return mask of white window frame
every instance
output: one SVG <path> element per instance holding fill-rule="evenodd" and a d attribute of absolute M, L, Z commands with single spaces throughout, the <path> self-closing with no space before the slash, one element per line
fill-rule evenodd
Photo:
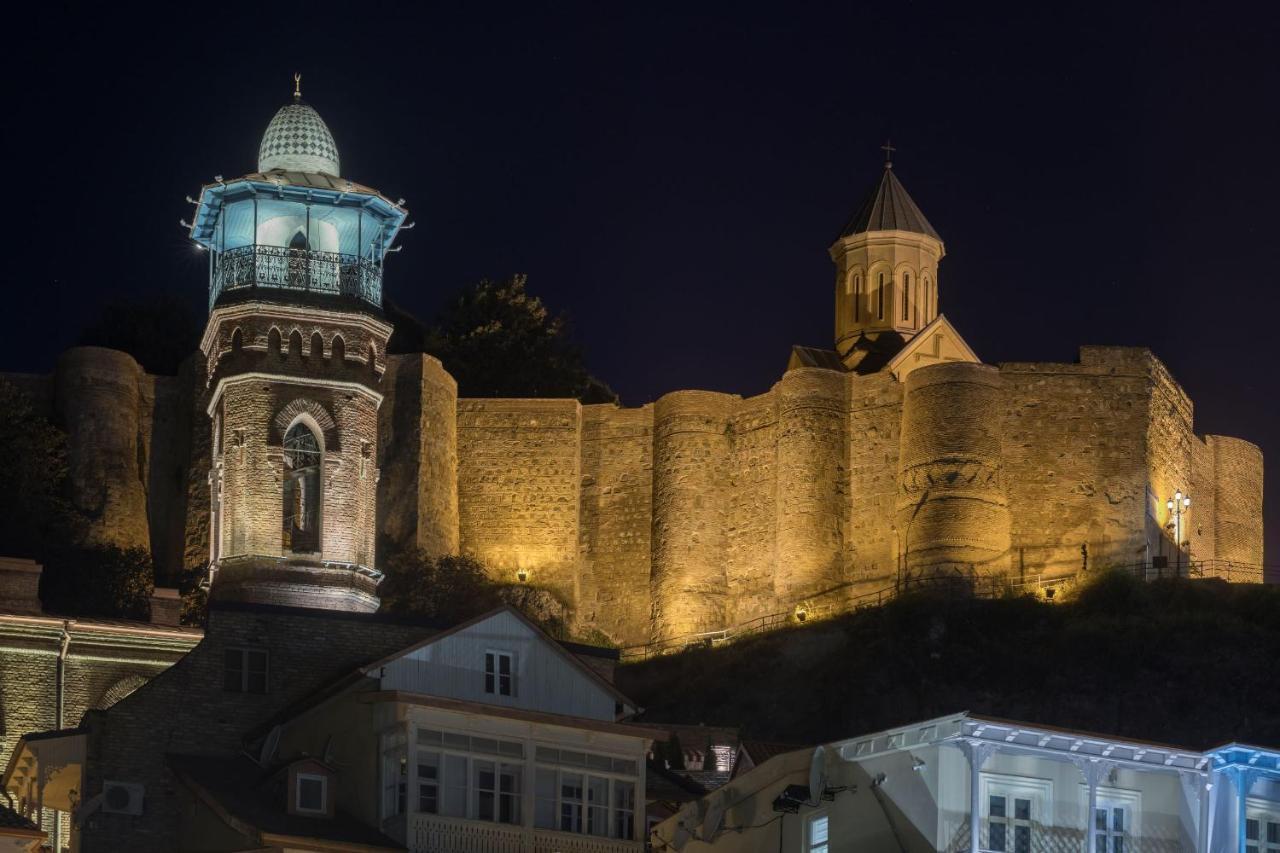
<path fill-rule="evenodd" d="M 1107 831 L 1100 833 L 1096 825 L 1096 811 L 1089 814 L 1088 791 L 1088 784 L 1081 783 L 1079 787 L 1082 811 L 1088 814 L 1087 828 L 1089 833 L 1095 835 L 1105 835 L 1108 840 L 1105 853 L 1112 853 L 1110 841 L 1118 836 L 1125 840 L 1125 852 L 1133 850 L 1136 840 L 1141 837 L 1142 814 L 1142 802 L 1141 791 L 1100 785 L 1096 789 L 1095 809 L 1107 809 L 1108 815 Z M 1125 811 L 1125 830 L 1119 835 L 1112 829 L 1113 825 L 1111 811 L 1117 807 Z M 1097 848 L 1101 852 L 1104 848 L 1099 844 Z"/>
<path fill-rule="evenodd" d="M 408 762 L 409 758 L 409 745 L 406 733 L 401 728 L 394 728 L 383 733 L 380 745 L 379 766 L 380 813 L 384 822 L 402 817 L 408 811 L 410 803 L 409 796 L 410 775 Z M 389 772 L 389 767 L 402 768 L 402 773 Z"/>
<path fill-rule="evenodd" d="M 502 697 L 512 699 L 517 696 L 517 671 L 516 667 L 517 659 L 514 651 L 497 649 L 486 649 L 485 654 L 484 685 L 484 693 L 489 696 Z M 508 660 L 507 686 L 509 692 L 503 694 L 502 689 L 501 659 Z M 492 658 L 494 666 L 493 670 L 489 670 L 489 663 Z M 493 683 L 490 690 L 490 678 Z"/>
<path fill-rule="evenodd" d="M 523 742 L 497 736 L 477 735 L 429 726 L 414 726 L 414 747 L 413 756 L 416 787 L 411 804 L 414 812 L 422 813 L 420 807 L 423 784 L 434 785 L 436 792 L 436 814 L 447 817 L 516 826 L 524 825 L 525 820 L 523 799 L 529 783 L 527 749 Z M 461 788 L 448 766 L 448 758 L 460 759 L 464 765 L 465 802 L 462 815 L 445 815 L 445 802 L 450 788 Z M 494 769 L 494 818 L 481 818 L 479 814 L 480 790 L 478 762 L 492 764 Z M 483 752 L 443 742 L 446 736 L 465 737 L 501 743 L 519 743 L 522 754 L 518 756 L 501 752 Z M 504 769 L 515 771 L 508 774 L 518 779 L 518 790 L 507 795 L 514 804 L 515 821 L 501 821 L 502 807 L 501 781 Z M 437 756 L 437 779 L 431 782 L 416 773 L 424 753 Z M 441 743 L 421 742 L 417 733 L 421 730 L 442 734 Z"/>
<path fill-rule="evenodd" d="M 630 813 L 632 836 L 622 840 L 634 840 L 637 816 L 642 814 L 642 791 L 637 758 L 593 751 L 589 755 L 630 762 L 638 769 L 635 775 L 592 767 L 586 764 L 581 766 L 537 759 L 537 747 L 535 746 L 532 769 L 534 813 L 530 816 L 535 829 L 565 832 L 598 838 L 616 838 L 620 813 Z M 583 778 L 581 800 L 570 800 L 566 802 L 580 806 L 576 829 L 562 828 L 563 798 L 563 778 L 566 774 Z M 554 773 L 555 790 L 553 827 L 539 826 L 538 821 L 538 808 L 541 801 L 547 801 L 546 797 L 539 797 L 537 785 L 539 771 Z M 604 804 L 604 834 L 589 832 L 593 803 L 590 799 L 590 778 L 602 779 L 607 782 Z M 618 784 L 631 785 L 632 809 L 622 809 L 619 805 Z M 545 749 L 560 749 L 560 744 L 538 744 Z M 582 750 L 566 748 L 566 752 L 586 752 Z"/>
<path fill-rule="evenodd" d="M 1259 835 L 1257 841 L 1244 840 L 1244 850 L 1248 853 L 1272 853 L 1280 850 L 1280 844 L 1267 842 L 1267 823 L 1280 824 L 1280 803 L 1255 797 L 1246 797 L 1246 821 L 1258 821 Z M 1241 827 L 1239 831 L 1244 833 L 1248 823 L 1245 827 Z"/>
<path fill-rule="evenodd" d="M 295 777 L 295 811 L 305 814 L 327 814 L 328 794 L 328 777 L 322 774 L 308 773 L 297 773 Z M 320 807 L 314 809 L 302 805 L 302 784 L 303 780 L 320 782 Z"/>
<path fill-rule="evenodd" d="M 998 819 L 1010 828 L 1005 847 L 1006 853 L 1015 853 L 1013 827 L 1023 822 L 1031 826 L 1031 849 L 1036 850 L 1036 827 L 1053 827 L 1053 782 L 1048 779 L 987 772 L 982 771 L 979 782 L 981 818 L 984 850 L 989 849 L 989 835 L 991 822 L 990 805 L 992 795 L 1006 798 L 1006 817 Z M 1019 821 L 1014 817 L 1015 799 L 1030 799 L 1029 821 Z"/>
<path fill-rule="evenodd" d="M 827 809 L 822 808 L 806 816 L 804 828 L 804 847 L 807 853 L 829 853 L 830 845 L 830 815 Z M 821 838 L 816 837 L 815 828 L 820 822 L 822 826 Z"/>

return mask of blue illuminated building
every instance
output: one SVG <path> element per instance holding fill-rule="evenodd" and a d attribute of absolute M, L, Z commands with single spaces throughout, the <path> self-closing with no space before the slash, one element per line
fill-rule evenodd
<path fill-rule="evenodd" d="M 190 231 L 192 239 L 210 254 L 210 306 L 237 298 L 268 298 L 271 290 L 288 290 L 325 297 L 340 297 L 382 307 L 382 262 L 406 216 L 404 208 L 372 189 L 339 176 L 339 159 L 336 144 L 325 122 L 295 89 L 294 100 L 280 109 L 271 122 L 260 145 L 258 171 L 226 181 L 220 178 L 203 187 Z"/>

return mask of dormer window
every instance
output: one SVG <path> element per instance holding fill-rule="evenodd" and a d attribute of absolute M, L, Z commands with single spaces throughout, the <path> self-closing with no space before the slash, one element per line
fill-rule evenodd
<path fill-rule="evenodd" d="M 484 693 L 502 696 L 514 696 L 514 656 L 512 652 L 490 650 L 485 653 L 485 662 Z"/>
<path fill-rule="evenodd" d="M 296 777 L 295 807 L 298 812 L 305 813 L 327 813 L 327 793 L 328 781 L 327 777 L 318 774 L 298 773 Z"/>

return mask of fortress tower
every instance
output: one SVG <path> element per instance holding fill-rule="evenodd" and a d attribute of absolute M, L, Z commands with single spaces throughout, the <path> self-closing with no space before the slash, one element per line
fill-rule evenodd
<path fill-rule="evenodd" d="M 190 235 L 209 255 L 209 319 L 201 344 L 207 367 L 208 413 L 212 421 L 210 568 L 213 595 L 226 599 L 364 611 L 377 609 L 375 568 L 378 421 L 386 345 L 392 330 L 381 313 L 383 260 L 407 212 L 375 190 L 340 177 L 338 151 L 327 125 L 295 88 L 294 98 L 274 116 L 261 141 L 258 171 L 227 181 L 219 178 L 202 189 Z"/>

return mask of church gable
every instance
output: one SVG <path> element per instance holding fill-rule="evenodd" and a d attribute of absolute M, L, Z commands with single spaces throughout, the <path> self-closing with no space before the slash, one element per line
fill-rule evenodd
<path fill-rule="evenodd" d="M 535 626 L 506 607 L 432 638 L 365 668 L 365 672 L 381 679 L 381 690 L 394 690 L 499 706 L 614 722 L 618 702 L 629 705 L 629 701 Z"/>
<path fill-rule="evenodd" d="M 888 363 L 887 368 L 899 382 L 905 382 L 907 376 L 917 368 L 944 362 L 982 363 L 978 357 L 944 316 L 940 315 L 910 339 L 899 353 Z"/>

